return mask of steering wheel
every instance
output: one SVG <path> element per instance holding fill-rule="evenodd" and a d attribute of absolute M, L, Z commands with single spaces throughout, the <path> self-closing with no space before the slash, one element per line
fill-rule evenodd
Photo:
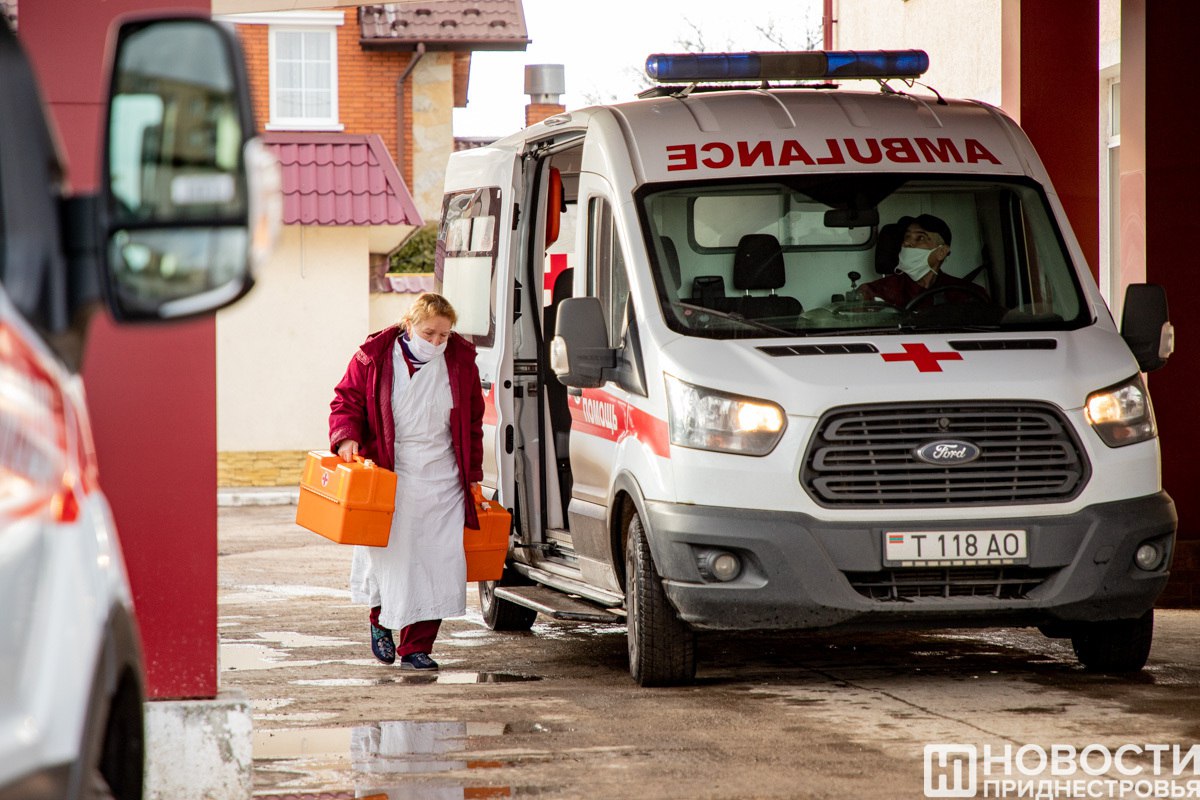
<path fill-rule="evenodd" d="M 975 302 L 986 305 L 992 305 L 992 300 L 985 290 L 974 284 L 948 284 L 925 290 L 906 303 L 903 307 L 903 311 L 911 311 L 919 304 L 932 297 L 951 291 L 961 291 L 971 295 L 970 302 Z"/>

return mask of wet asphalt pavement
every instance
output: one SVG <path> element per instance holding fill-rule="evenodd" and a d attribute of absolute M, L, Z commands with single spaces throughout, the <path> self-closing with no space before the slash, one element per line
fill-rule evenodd
<path fill-rule="evenodd" d="M 1078 666 L 1067 641 L 1047 639 L 1034 630 L 953 630 L 919 633 L 812 632 L 783 635 L 702 635 L 697 684 L 676 689 L 640 689 L 628 677 L 623 627 L 538 621 L 530 634 L 490 633 L 481 621 L 473 584 L 468 591 L 468 616 L 444 622 L 434 655 L 443 667 L 438 674 L 415 674 L 377 663 L 371 654 L 365 609 L 348 603 L 349 550 L 293 525 L 294 506 L 221 508 L 219 575 L 220 687 L 247 695 L 254 714 L 255 797 L 431 799 L 452 798 L 921 798 L 948 788 L 966 791 L 973 764 L 976 796 L 1015 796 L 1042 781 L 1060 797 L 1146 797 L 1145 791 L 1200 790 L 1200 758 L 1185 758 L 1200 736 L 1200 611 L 1159 610 L 1149 667 L 1137 676 L 1121 678 L 1087 674 Z M 954 745 L 946 762 L 927 754 L 927 745 Z M 953 761 L 972 748 L 976 755 L 957 773 Z M 1185 768 L 1172 775 L 1176 747 Z"/>

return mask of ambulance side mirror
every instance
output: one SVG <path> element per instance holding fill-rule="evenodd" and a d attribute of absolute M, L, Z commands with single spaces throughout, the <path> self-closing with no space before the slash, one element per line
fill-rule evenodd
<path fill-rule="evenodd" d="M 1148 372 L 1156 370 L 1165 365 L 1174 348 L 1174 329 L 1169 321 L 1165 292 L 1162 286 L 1154 284 L 1131 284 L 1127 287 L 1122 316 L 1121 335 L 1133 353 L 1141 371 Z"/>
<path fill-rule="evenodd" d="M 608 346 L 608 337 L 603 310 L 599 299 L 592 297 L 564 299 L 559 306 L 555 336 L 551 344 L 551 367 L 562 384 L 578 388 L 597 388 L 605 383 L 609 373 L 616 365 L 616 350 Z"/>

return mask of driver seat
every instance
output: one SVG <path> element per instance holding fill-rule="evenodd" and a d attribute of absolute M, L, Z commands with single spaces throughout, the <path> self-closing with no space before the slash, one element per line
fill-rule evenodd
<path fill-rule="evenodd" d="M 875 271 L 881 275 L 889 275 L 894 273 L 898 265 L 900 252 L 907 229 L 907 223 L 902 225 L 898 222 L 883 225 L 879 227 L 876 237 L 875 258 Z"/>
<path fill-rule="evenodd" d="M 747 319 L 771 318 L 796 319 L 803 311 L 802 303 L 794 297 L 775 294 L 775 290 L 783 287 L 786 282 L 785 264 L 781 245 L 775 236 L 768 234 L 748 234 L 741 237 L 735 253 L 733 268 L 734 288 L 745 292 L 738 300 L 737 311 Z M 753 296 L 748 293 L 752 290 L 766 290 L 770 293 L 765 296 Z"/>

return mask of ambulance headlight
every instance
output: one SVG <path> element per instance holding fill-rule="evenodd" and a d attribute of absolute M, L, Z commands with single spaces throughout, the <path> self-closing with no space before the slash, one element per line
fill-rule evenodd
<path fill-rule="evenodd" d="M 670 375 L 666 375 L 670 440 L 673 445 L 698 449 L 758 456 L 770 453 L 782 436 L 787 424 L 782 407 L 769 401 L 739 396 L 686 383 Z"/>
<path fill-rule="evenodd" d="M 1150 398 L 1140 374 L 1119 384 L 1094 392 L 1088 396 L 1085 406 L 1085 413 L 1089 422 L 1104 442 L 1111 447 L 1119 447 L 1141 442 L 1156 436 L 1157 432 Z"/>

